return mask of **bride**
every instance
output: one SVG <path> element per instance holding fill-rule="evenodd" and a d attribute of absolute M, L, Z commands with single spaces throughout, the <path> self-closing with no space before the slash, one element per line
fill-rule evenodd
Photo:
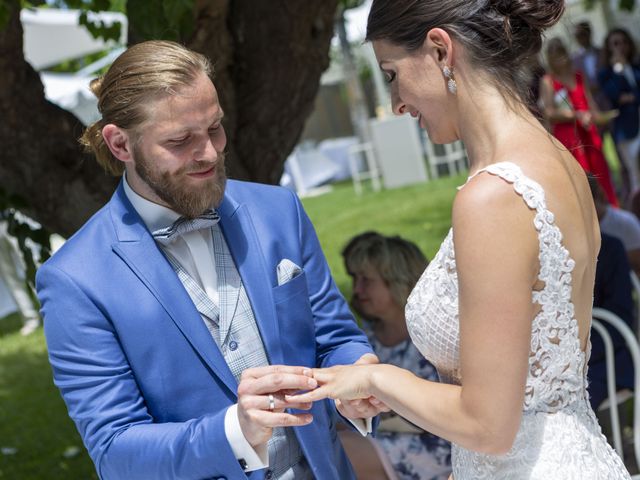
<path fill-rule="evenodd" d="M 315 370 L 318 389 L 294 397 L 297 403 L 330 398 L 353 402 L 381 402 L 419 426 L 452 442 L 454 479 L 629 479 L 622 461 L 607 444 L 587 399 L 586 374 L 595 266 L 600 244 L 598 223 L 585 174 L 570 153 L 543 128 L 526 107 L 526 62 L 535 58 L 541 46 L 542 31 L 556 23 L 563 12 L 564 0 L 374 0 L 366 32 L 390 86 L 394 113 L 415 116 L 434 142 L 446 143 L 461 139 L 467 147 L 471 175 L 454 200 L 451 230 L 411 294 L 405 312 L 413 342 L 438 369 L 443 383 L 430 382 L 392 365 L 349 366 Z"/>

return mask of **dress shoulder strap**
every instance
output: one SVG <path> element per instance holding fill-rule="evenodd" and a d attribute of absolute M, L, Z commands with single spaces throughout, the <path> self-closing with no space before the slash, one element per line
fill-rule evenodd
<path fill-rule="evenodd" d="M 547 208 L 544 190 L 540 184 L 525 175 L 519 166 L 510 162 L 500 162 L 488 166 L 479 170 L 469 177 L 467 183 L 476 176 L 484 172 L 494 175 L 513 185 L 515 192 L 521 196 L 529 208 L 536 211 L 534 219 L 534 225 L 539 235 L 541 264 L 544 264 L 547 258 L 552 258 L 556 266 L 563 265 L 558 271 L 570 274 L 576 264 L 563 244 L 563 236 L 555 222 L 555 215 Z M 545 281 L 549 280 L 541 270 L 540 279 Z"/>
<path fill-rule="evenodd" d="M 519 166 L 510 162 L 499 162 L 480 169 L 467 178 L 467 182 L 458 189 L 463 188 L 469 181 L 484 172 L 494 175 L 513 185 L 514 189 L 523 199 L 529 208 L 539 211 L 547 211 L 545 196 L 544 190 L 541 185 L 528 177 L 524 174 Z"/>

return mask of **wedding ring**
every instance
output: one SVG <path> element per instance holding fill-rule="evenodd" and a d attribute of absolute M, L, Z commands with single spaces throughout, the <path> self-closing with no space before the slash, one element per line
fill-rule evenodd
<path fill-rule="evenodd" d="M 269 394 L 268 396 L 269 404 L 269 410 L 273 412 L 275 407 L 275 400 L 273 394 Z"/>

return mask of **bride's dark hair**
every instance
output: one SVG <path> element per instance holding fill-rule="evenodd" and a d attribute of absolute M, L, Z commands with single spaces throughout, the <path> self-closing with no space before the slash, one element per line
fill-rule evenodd
<path fill-rule="evenodd" d="M 542 35 L 544 30 L 554 25 L 563 14 L 565 0 L 374 0 L 369 15 L 367 29 L 367 40 L 386 40 L 412 51 L 419 49 L 423 44 L 427 33 L 433 28 L 442 28 L 463 45 L 467 53 L 467 58 L 475 67 L 483 69 L 492 81 L 512 97 L 524 102 L 528 101 L 529 75 L 542 45 Z"/>

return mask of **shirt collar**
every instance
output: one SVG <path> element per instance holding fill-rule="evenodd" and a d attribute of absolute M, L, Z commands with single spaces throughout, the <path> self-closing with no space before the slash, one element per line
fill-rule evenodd
<path fill-rule="evenodd" d="M 123 185 L 125 194 L 147 227 L 151 232 L 172 225 L 180 216 L 178 213 L 168 208 L 148 200 L 141 196 L 132 189 L 128 183 L 126 173 L 123 176 Z"/>

